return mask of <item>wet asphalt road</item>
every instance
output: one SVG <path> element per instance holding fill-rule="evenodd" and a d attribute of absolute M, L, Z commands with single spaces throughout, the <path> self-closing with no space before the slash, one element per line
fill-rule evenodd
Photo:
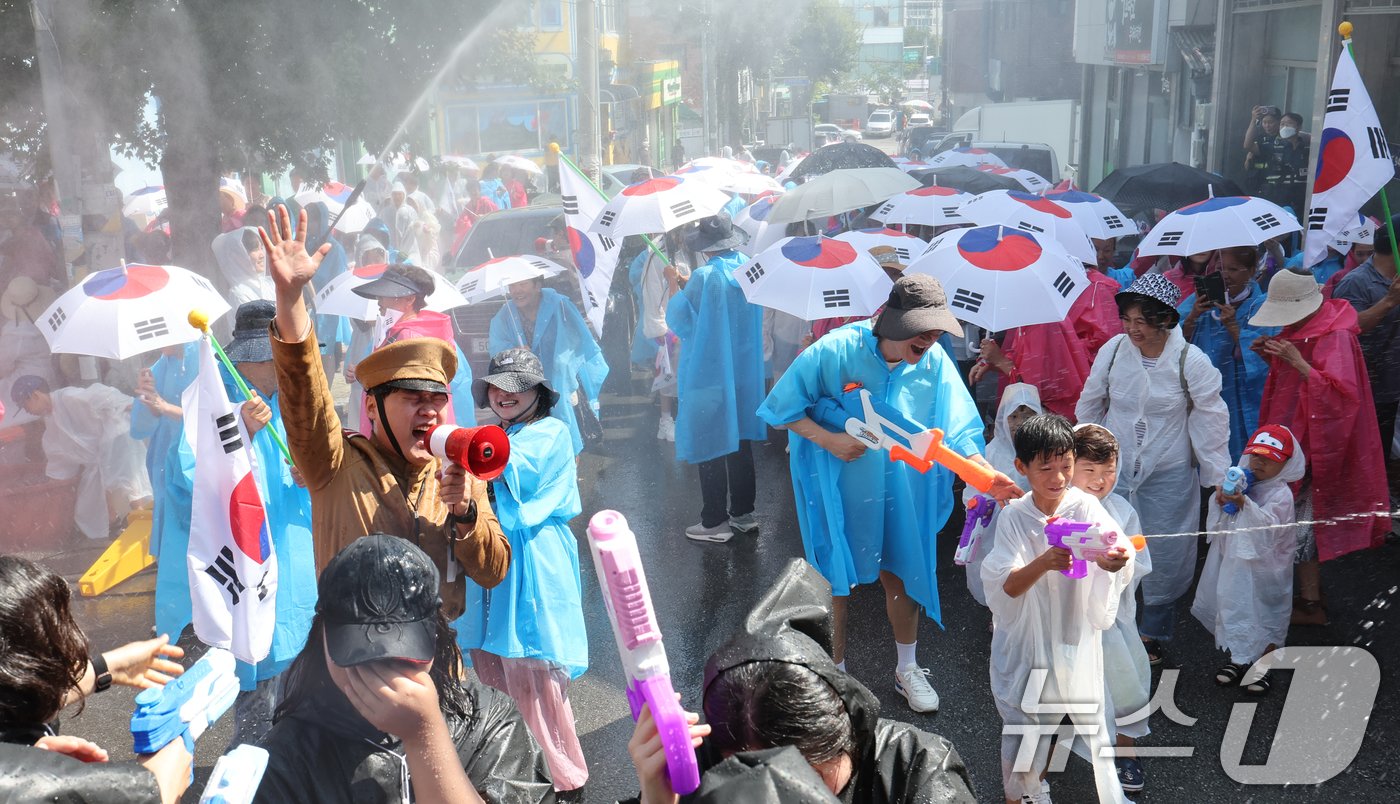
<path fill-rule="evenodd" d="M 698 483 L 693 468 L 675 463 L 671 446 L 655 439 L 657 408 L 618 379 L 604 399 L 605 441 L 579 462 L 585 513 L 572 524 L 578 534 L 592 667 L 570 690 L 591 775 L 584 800 L 604 803 L 637 790 L 626 748 L 631 729 L 620 667 L 583 535 L 588 516 L 605 507 L 622 510 L 638 535 L 678 689 L 688 707 L 696 709 L 705 658 L 720 645 L 789 559 L 802 553 L 781 433 L 757 449 L 759 535 L 738 535 L 727 545 L 696 544 L 683 538 L 683 528 L 699 518 Z M 1383 548 L 1323 565 L 1333 624 L 1324 628 L 1294 628 L 1290 644 L 1366 645 L 1383 667 L 1382 686 L 1360 754 L 1342 774 L 1318 787 L 1242 787 L 1225 775 L 1218 753 L 1231 706 L 1246 699 L 1213 686 L 1212 673 L 1222 660 L 1204 629 L 1184 612 L 1167 663 L 1181 668 L 1175 699 L 1181 711 L 1200 720 L 1188 728 L 1154 714 L 1148 746 L 1193 746 L 1192 757 L 1147 759 L 1148 788 L 1138 801 L 1308 801 L 1353 802 L 1393 800 L 1400 790 L 1396 758 L 1400 756 L 1399 696 L 1391 677 L 1400 655 L 1394 614 L 1400 547 L 1392 541 Z M 883 701 L 885 715 L 906 720 L 950 738 L 969 767 L 980 801 L 999 801 L 999 720 L 988 688 L 989 614 L 967 595 L 962 571 L 950 562 L 962 516 L 956 512 L 939 540 L 945 568 L 939 574 L 946 631 L 927 619 L 921 622 L 919 654 L 942 698 L 942 709 L 935 717 L 910 713 L 893 688 L 894 649 L 878 586 L 856 589 L 851 606 L 849 669 Z M 95 646 L 111 646 L 150 635 L 154 572 L 152 568 L 97 599 L 76 598 L 76 614 Z M 63 731 L 96 740 L 118 759 L 129 758 L 132 691 L 119 689 L 93 698 L 82 715 L 66 717 Z M 1244 761 L 1264 762 L 1289 685 L 1283 680 L 1259 707 Z M 1095 796 L 1087 765 L 1076 758 L 1052 785 L 1057 802 L 1093 801 Z M 74 581 L 100 551 L 93 548 L 33 555 Z M 199 786 L 232 733 L 227 718 L 198 743 Z M 1308 735 L 1291 734 L 1278 739 L 1308 740 Z"/>

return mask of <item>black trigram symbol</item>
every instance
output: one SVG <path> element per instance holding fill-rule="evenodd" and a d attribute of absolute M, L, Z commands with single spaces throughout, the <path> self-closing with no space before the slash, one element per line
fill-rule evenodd
<path fill-rule="evenodd" d="M 1163 246 L 1173 246 L 1178 245 L 1184 235 L 1184 231 L 1171 231 L 1162 234 L 1158 241 L 1158 245 Z"/>
<path fill-rule="evenodd" d="M 695 211 L 692 203 L 688 200 L 683 200 L 674 204 L 670 207 L 672 214 L 677 217 L 681 217 L 692 214 Z"/>
<path fill-rule="evenodd" d="M 217 293 L 214 287 L 204 278 L 195 274 L 192 278 L 195 284 L 205 290 L 211 293 Z"/>
<path fill-rule="evenodd" d="M 563 211 L 566 216 L 571 216 L 579 214 L 579 206 L 577 196 L 573 195 L 562 195 L 562 203 Z"/>
<path fill-rule="evenodd" d="M 985 300 L 985 295 L 969 290 L 960 288 L 955 291 L 953 299 L 950 304 L 950 306 L 962 308 L 970 312 L 975 313 L 979 311 Z"/>
<path fill-rule="evenodd" d="M 148 320 L 134 322 L 133 326 L 137 333 L 139 341 L 168 335 L 169 331 L 163 316 L 158 316 Z"/>
<path fill-rule="evenodd" d="M 1309 211 L 1308 220 L 1308 231 L 1322 231 L 1325 227 L 1327 216 L 1327 208 L 1319 207 L 1315 207 Z"/>
<path fill-rule="evenodd" d="M 596 296 L 591 289 L 588 292 L 588 305 L 589 309 L 597 308 L 599 305 Z"/>
<path fill-rule="evenodd" d="M 1073 280 L 1067 273 L 1062 271 L 1053 283 L 1053 287 L 1059 292 L 1062 297 L 1067 297 L 1074 287 L 1075 284 Z"/>
<path fill-rule="evenodd" d="M 56 332 L 62 326 L 66 319 L 66 314 L 61 307 L 56 309 L 54 313 L 46 320 L 52 331 Z"/>
<path fill-rule="evenodd" d="M 1115 229 L 1126 228 L 1126 225 L 1122 218 L 1117 215 L 1112 214 L 1104 216 L 1103 220 L 1109 229 Z"/>
<path fill-rule="evenodd" d="M 465 295 L 470 295 L 474 293 L 479 283 L 479 278 L 472 277 L 463 281 L 460 287 L 461 292 Z"/>
<path fill-rule="evenodd" d="M 911 253 L 907 247 L 900 246 L 895 249 L 896 252 L 901 259 L 906 263 L 910 261 L 912 256 Z"/>
<path fill-rule="evenodd" d="M 213 564 L 205 568 L 205 572 L 228 591 L 233 605 L 237 605 L 240 601 L 240 595 L 246 591 L 246 587 L 239 577 L 234 567 L 234 557 L 231 550 L 226 546 L 221 549 Z"/>
<path fill-rule="evenodd" d="M 765 274 L 765 270 L 759 262 L 754 262 L 752 266 L 744 273 L 750 283 L 754 283 Z"/>
<path fill-rule="evenodd" d="M 1367 134 L 1373 158 L 1378 159 L 1390 159 L 1390 151 L 1389 146 L 1382 129 L 1378 127 L 1367 127 Z"/>
<path fill-rule="evenodd" d="M 1018 229 L 1038 234 L 1045 234 L 1045 228 L 1037 226 L 1027 221 L 1019 221 L 1017 227 Z"/>
<path fill-rule="evenodd" d="M 616 211 L 611 210 L 604 211 L 599 220 L 599 225 L 606 227 L 610 227 L 616 219 Z"/>
<path fill-rule="evenodd" d="M 959 205 L 952 205 L 950 206 L 946 206 L 941 208 L 942 213 L 945 217 L 952 218 L 960 217 L 958 213 Z"/>
<path fill-rule="evenodd" d="M 241 438 L 234 413 L 230 413 L 216 418 L 216 427 L 223 450 L 227 455 L 242 448 Z"/>
<path fill-rule="evenodd" d="M 1266 230 L 1280 226 L 1280 221 L 1272 213 L 1266 212 L 1252 219 L 1255 224 L 1262 230 Z"/>
<path fill-rule="evenodd" d="M 877 210 L 876 214 L 882 217 L 893 211 L 895 204 L 892 202 L 887 202 Z"/>
<path fill-rule="evenodd" d="M 269 593 L 267 582 L 269 572 L 264 572 L 261 577 L 256 588 L 259 601 L 265 601 Z"/>
<path fill-rule="evenodd" d="M 605 252 L 613 250 L 616 246 L 616 241 L 607 237 L 598 237 L 599 244 L 601 245 L 603 251 Z"/>
<path fill-rule="evenodd" d="M 1345 112 L 1348 108 L 1350 92 L 1350 88 L 1338 88 L 1331 91 L 1327 97 L 1326 113 L 1341 112 Z"/>
<path fill-rule="evenodd" d="M 551 266 L 547 263 L 538 259 L 527 259 L 527 262 L 538 269 L 547 271 L 551 270 Z"/>
<path fill-rule="evenodd" d="M 847 289 L 836 289 L 822 291 L 823 297 L 824 307 L 829 309 L 833 308 L 850 307 L 850 291 Z"/>

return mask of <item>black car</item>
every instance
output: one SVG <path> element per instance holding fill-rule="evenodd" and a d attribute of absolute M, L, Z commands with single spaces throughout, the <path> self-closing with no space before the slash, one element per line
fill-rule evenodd
<path fill-rule="evenodd" d="M 932 155 L 934 149 L 947 132 L 930 126 L 919 126 L 906 130 L 903 148 L 903 155 L 912 159 L 926 159 Z"/>

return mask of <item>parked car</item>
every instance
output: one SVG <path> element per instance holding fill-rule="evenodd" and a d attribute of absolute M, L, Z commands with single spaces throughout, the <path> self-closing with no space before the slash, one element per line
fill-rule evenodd
<path fill-rule="evenodd" d="M 906 129 L 927 126 L 931 125 L 931 117 L 926 113 L 918 112 L 909 115 L 906 124 Z"/>
<path fill-rule="evenodd" d="M 600 188 L 610 197 L 616 195 L 619 191 L 632 183 L 632 177 L 636 171 L 640 169 L 648 172 L 648 176 L 653 178 L 663 174 L 654 168 L 638 164 L 615 164 L 602 166 Z"/>
<path fill-rule="evenodd" d="M 1039 175 L 1054 184 L 1060 182 L 1061 172 L 1056 154 L 1052 147 L 1043 143 L 978 141 L 970 139 L 966 134 L 955 132 L 945 136 L 938 145 L 934 153 L 940 152 L 966 146 L 990 151 L 1011 167 L 1029 170 Z M 932 154 L 924 154 L 926 158 Z"/>
<path fill-rule="evenodd" d="M 904 132 L 901 154 L 911 159 L 920 160 L 931 156 L 946 132 L 931 126 L 921 126 L 909 129 Z"/>
<path fill-rule="evenodd" d="M 887 109 L 878 109 L 871 113 L 867 121 L 865 130 L 871 137 L 889 137 L 894 131 L 894 111 Z"/>

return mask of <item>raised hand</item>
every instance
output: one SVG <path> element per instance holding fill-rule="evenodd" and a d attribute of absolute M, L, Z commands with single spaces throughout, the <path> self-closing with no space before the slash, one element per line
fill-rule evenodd
<path fill-rule="evenodd" d="M 133 642 L 104 653 L 114 683 L 139 689 L 143 689 L 162 685 L 184 672 L 184 667 L 171 660 L 184 657 L 184 649 L 171 644 L 168 636 L 162 636 L 154 639 Z"/>
<path fill-rule="evenodd" d="M 299 211 L 297 224 L 294 234 L 287 208 L 279 204 L 275 211 L 268 211 L 269 227 L 259 227 L 259 233 L 267 253 L 268 271 L 280 296 L 299 296 L 304 286 L 311 281 L 323 258 L 331 249 L 330 243 L 324 244 L 313 254 L 308 254 L 305 247 L 307 220 L 305 210 Z"/>

